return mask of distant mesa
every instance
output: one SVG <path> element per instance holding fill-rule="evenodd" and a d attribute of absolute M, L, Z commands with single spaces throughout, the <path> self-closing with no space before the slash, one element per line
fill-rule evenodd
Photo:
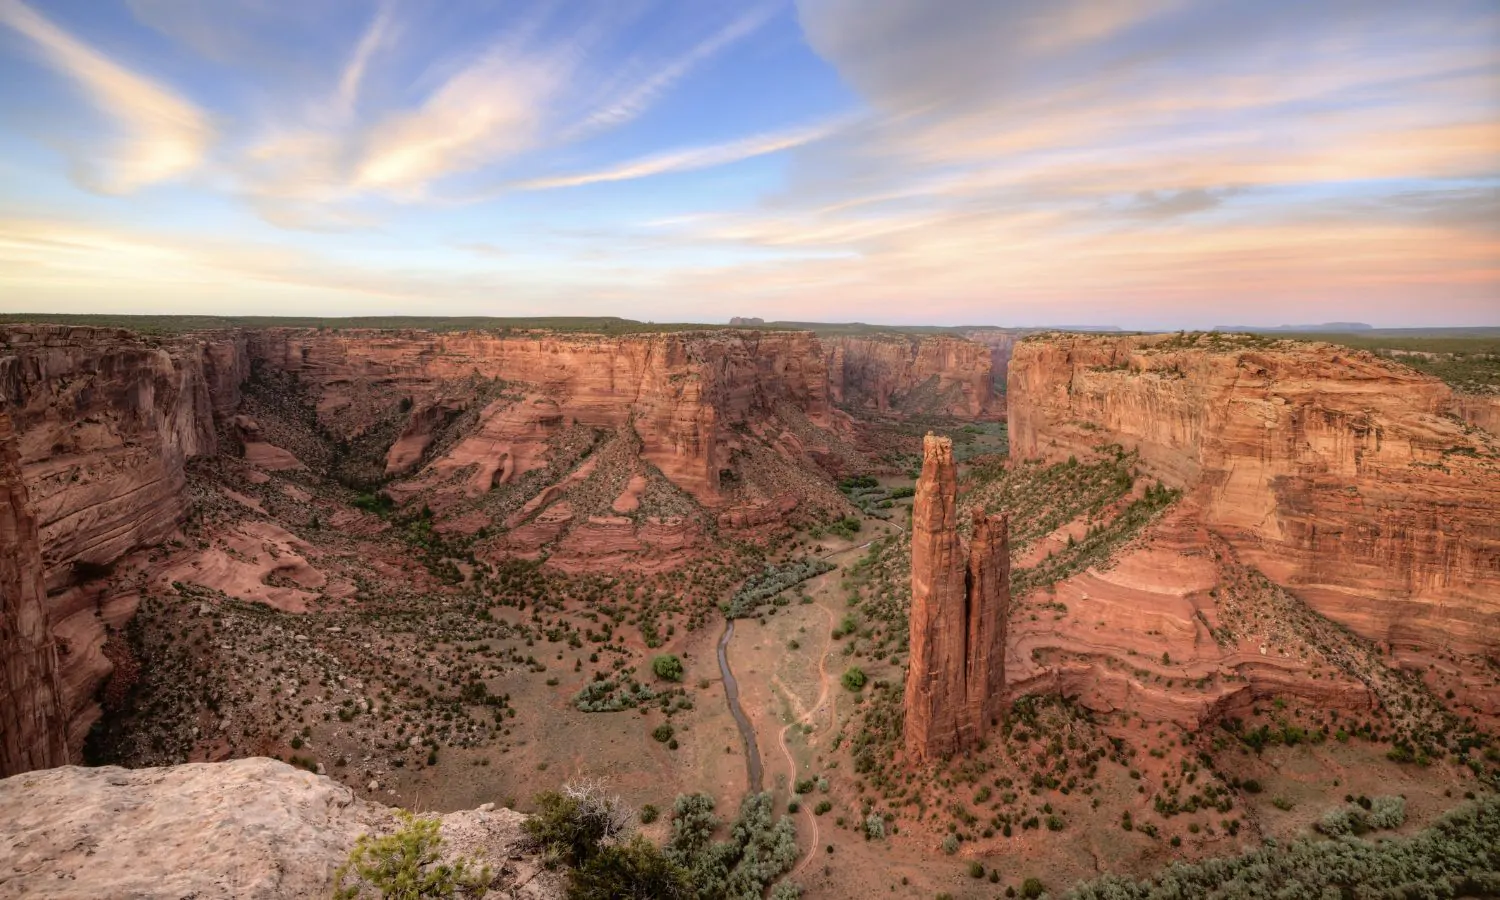
<path fill-rule="evenodd" d="M 759 317 L 747 317 L 735 316 L 730 319 L 729 326 L 752 326 L 757 327 L 766 325 L 764 318 Z"/>
<path fill-rule="evenodd" d="M 1248 332 L 1253 333 L 1274 332 L 1331 333 L 1343 333 L 1375 330 L 1369 324 L 1357 322 L 1328 322 L 1313 324 L 1285 324 L 1273 327 L 1246 325 L 1216 325 L 1212 330 L 1222 332 Z"/>

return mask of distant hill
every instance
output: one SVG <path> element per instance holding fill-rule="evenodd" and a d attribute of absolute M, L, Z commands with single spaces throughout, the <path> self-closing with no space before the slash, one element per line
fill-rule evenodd
<path fill-rule="evenodd" d="M 1317 324 L 1286 324 L 1274 327 L 1245 325 L 1216 325 L 1213 330 L 1223 332 L 1274 333 L 1281 332 L 1347 333 L 1374 330 L 1370 324 L 1355 322 L 1329 322 Z"/>

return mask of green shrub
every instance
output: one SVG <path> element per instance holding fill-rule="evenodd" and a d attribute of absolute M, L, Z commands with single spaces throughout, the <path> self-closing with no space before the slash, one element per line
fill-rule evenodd
<path fill-rule="evenodd" d="M 643 824 L 650 824 L 656 821 L 659 817 L 659 810 L 655 805 L 647 803 L 641 809 L 639 815 L 639 821 Z"/>
<path fill-rule="evenodd" d="M 1401 826 L 1405 821 L 1405 799 L 1398 796 L 1381 796 L 1373 799 L 1369 815 L 1369 820 L 1372 827 L 1379 829 L 1393 829 Z"/>
<path fill-rule="evenodd" d="M 1453 898 L 1500 895 L 1500 798 L 1492 797 L 1456 808 L 1422 833 L 1407 839 L 1395 838 L 1375 843 L 1347 836 L 1336 840 L 1307 839 L 1261 848 L 1237 857 L 1170 866 L 1149 879 L 1141 881 L 1109 875 L 1078 886 L 1068 895 L 1074 900 L 1153 900 L 1170 897 L 1189 897 L 1218 900 L 1321 896 Z"/>
<path fill-rule="evenodd" d="M 1021 896 L 1033 900 L 1042 896 L 1045 891 L 1043 884 L 1037 877 L 1028 877 L 1023 883 L 1021 890 Z"/>
<path fill-rule="evenodd" d="M 606 797 L 598 786 L 587 783 L 576 785 L 565 785 L 558 791 L 543 792 L 536 797 L 537 812 L 522 825 L 532 848 L 543 853 L 548 862 L 559 862 L 581 868 L 599 849 L 601 844 L 618 839 L 628 832 L 633 818 L 632 812 L 617 798 Z"/>
<path fill-rule="evenodd" d="M 857 692 L 861 690 L 867 682 L 867 676 L 860 667 L 855 666 L 847 669 L 841 677 L 841 682 L 846 689 L 852 692 Z"/>
<path fill-rule="evenodd" d="M 684 673 L 684 667 L 679 657 L 674 654 L 664 654 L 654 657 L 651 664 L 653 671 L 657 677 L 667 681 L 678 682 L 682 680 Z"/>
<path fill-rule="evenodd" d="M 636 834 L 629 842 L 603 847 L 582 866 L 571 873 L 568 894 L 569 900 L 675 900 L 689 900 L 696 896 L 687 871 L 667 858 L 661 850 L 641 836 Z"/>
<path fill-rule="evenodd" d="M 971 878 L 978 879 L 984 878 L 985 874 L 985 869 L 982 863 L 978 861 L 971 861 L 968 865 L 968 873 Z"/>
<path fill-rule="evenodd" d="M 772 819 L 772 795 L 767 792 L 746 797 L 727 841 L 712 842 L 712 835 L 718 823 L 712 812 L 713 798 L 700 794 L 679 796 L 674 809 L 672 835 L 665 852 L 667 857 L 690 872 L 692 881 L 698 892 L 697 900 L 759 900 L 773 881 L 792 868 L 798 856 L 795 829 L 788 818 Z"/>
<path fill-rule="evenodd" d="M 334 897 L 338 900 L 352 900 L 366 895 L 394 900 L 454 897 L 458 891 L 483 897 L 490 879 L 489 869 L 483 866 L 476 871 L 474 861 L 460 857 L 452 865 L 441 863 L 440 821 L 435 818 L 420 819 L 402 809 L 398 814 L 402 825 L 394 833 L 380 837 L 361 835 L 345 861 L 334 873 Z"/>
<path fill-rule="evenodd" d="M 754 615 L 758 607 L 790 587 L 836 568 L 834 564 L 812 557 L 805 557 L 799 560 L 786 563 L 781 566 L 767 565 L 763 571 L 747 579 L 727 603 L 721 603 L 721 608 L 728 619 L 746 618 Z"/>
<path fill-rule="evenodd" d="M 672 739 L 674 732 L 673 727 L 667 723 L 663 723 L 654 728 L 651 734 L 653 738 L 660 743 L 665 743 Z"/>

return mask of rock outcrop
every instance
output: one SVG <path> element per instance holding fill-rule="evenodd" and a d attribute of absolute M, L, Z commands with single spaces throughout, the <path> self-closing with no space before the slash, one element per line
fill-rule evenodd
<path fill-rule="evenodd" d="M 219 763 L 200 763 L 150 769 L 65 767 L 0 779 L 0 898 L 182 898 L 268 900 L 330 896 L 336 870 L 361 834 L 387 832 L 397 825 L 393 810 L 357 798 L 352 790 L 332 780 L 262 757 Z M 502 895 L 543 900 L 563 897 L 560 876 L 546 871 L 521 848 L 523 815 L 507 809 L 485 809 L 442 815 L 443 860 L 466 856 L 489 868 Z"/>
<path fill-rule="evenodd" d="M 113 666 L 103 654 L 106 620 L 120 621 L 132 611 L 111 608 L 111 604 L 134 602 L 133 595 L 108 591 L 104 586 L 111 564 L 132 550 L 158 543 L 172 535 L 188 507 L 185 468 L 187 458 L 217 452 L 216 422 L 239 404 L 239 386 L 249 374 L 244 338 L 231 335 L 189 335 L 162 341 L 119 329 L 17 324 L 0 328 L 0 409 L 14 421 L 17 462 L 35 520 L 47 599 L 46 617 L 57 643 L 58 673 L 67 725 L 66 741 L 75 754 L 99 711 L 93 694 Z"/>
<path fill-rule="evenodd" d="M 1047 335 L 1018 344 L 1010 368 L 1008 388 L 1011 449 L 1015 457 L 1059 460 L 1111 441 L 1139 451 L 1146 467 L 1171 485 L 1188 489 L 1206 527 L 1228 540 L 1244 560 L 1303 597 L 1315 609 L 1366 637 L 1404 650 L 1493 652 L 1500 643 L 1500 448 L 1493 436 L 1464 422 L 1466 411 L 1444 383 L 1371 354 L 1333 345 L 1218 336 L 1172 337 Z"/>
<path fill-rule="evenodd" d="M 35 519 L 29 507 L 12 424 L 8 416 L 0 412 L 0 777 L 35 769 L 66 764 L 68 756 L 56 643 L 51 631 L 46 603 L 40 542 Z"/>
<path fill-rule="evenodd" d="M 924 440 L 924 462 L 915 497 L 911 528 L 912 588 L 909 667 L 905 689 L 904 745 L 909 760 L 930 760 L 977 748 L 1002 706 L 1005 682 L 1004 661 L 1009 599 L 1009 555 L 1006 517 L 975 515 L 971 543 L 965 552 L 957 527 L 957 472 L 950 439 L 928 435 Z"/>
<path fill-rule="evenodd" d="M 990 348 L 972 341 L 943 336 L 915 338 L 897 334 L 854 337 L 846 336 L 827 338 L 830 393 L 835 400 L 850 407 L 867 409 L 883 414 L 935 414 L 979 419 L 1003 414 L 1004 409 L 994 390 Z"/>

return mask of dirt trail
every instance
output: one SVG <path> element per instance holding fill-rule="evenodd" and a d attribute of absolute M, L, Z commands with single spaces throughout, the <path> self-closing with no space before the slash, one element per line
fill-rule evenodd
<path fill-rule="evenodd" d="M 822 708 L 825 702 L 829 702 L 831 730 L 836 724 L 835 700 L 830 697 L 826 665 L 827 659 L 834 643 L 831 633 L 834 623 L 834 613 L 822 604 L 816 604 L 817 608 L 828 616 L 830 633 L 825 639 L 825 646 L 819 660 L 819 675 L 820 693 L 810 710 L 805 711 L 780 730 L 778 737 L 780 748 L 788 764 L 789 783 L 794 789 L 797 778 L 797 767 L 786 741 L 786 735 L 791 728 L 801 726 Z M 792 874 L 800 874 L 815 858 L 820 839 L 818 819 L 809 805 L 801 808 L 806 812 L 811 828 L 811 835 L 807 855 L 794 869 Z"/>

